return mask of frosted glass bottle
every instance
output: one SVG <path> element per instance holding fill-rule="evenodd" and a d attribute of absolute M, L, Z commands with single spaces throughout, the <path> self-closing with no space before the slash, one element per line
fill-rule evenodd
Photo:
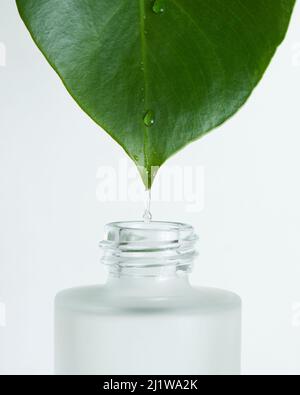
<path fill-rule="evenodd" d="M 103 286 L 95 286 L 72 289 L 59 293 L 56 298 L 55 327 L 55 369 L 57 374 L 128 375 L 233 375 L 240 374 L 241 334 L 241 302 L 238 296 L 230 292 L 214 289 L 192 287 L 189 282 L 189 276 L 196 254 L 194 249 L 197 238 L 192 227 L 183 224 L 156 222 L 148 224 L 136 222 L 110 224 L 106 228 L 106 238 L 101 244 L 104 252 L 102 261 L 109 267 L 109 275 L 107 283 Z"/>

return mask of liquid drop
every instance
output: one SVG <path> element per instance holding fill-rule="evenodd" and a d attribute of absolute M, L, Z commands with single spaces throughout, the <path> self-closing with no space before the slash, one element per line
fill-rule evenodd
<path fill-rule="evenodd" d="M 153 8 L 153 10 L 156 14 L 160 14 L 164 13 L 165 9 L 165 0 L 155 0 L 154 4 L 152 10 Z"/>
<path fill-rule="evenodd" d="M 151 190 L 149 189 L 150 190 L 146 190 L 145 201 L 145 209 L 143 217 L 145 223 L 148 224 L 150 223 L 152 219 L 151 208 Z"/>
<path fill-rule="evenodd" d="M 144 124 L 148 127 L 149 127 L 153 126 L 155 122 L 155 118 L 154 113 L 153 111 L 149 110 L 144 117 Z"/>

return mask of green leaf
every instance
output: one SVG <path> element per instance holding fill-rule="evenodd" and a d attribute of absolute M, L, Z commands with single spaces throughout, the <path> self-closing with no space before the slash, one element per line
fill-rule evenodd
<path fill-rule="evenodd" d="M 263 75 L 278 46 L 283 41 L 296 0 L 96 0 L 17 0 L 18 9 L 34 40 L 61 78 L 69 92 L 85 112 L 120 144 L 139 167 L 146 185 L 150 187 L 156 171 L 151 176 L 151 168 L 159 168 L 168 158 L 186 145 L 221 124 L 236 112 L 245 102 Z"/>

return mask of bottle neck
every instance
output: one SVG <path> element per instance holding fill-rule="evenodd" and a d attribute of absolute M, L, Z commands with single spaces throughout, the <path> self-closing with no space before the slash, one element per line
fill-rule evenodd
<path fill-rule="evenodd" d="M 109 284 L 130 284 L 135 287 L 141 284 L 144 286 L 148 284 L 167 287 L 169 284 L 173 286 L 189 285 L 188 276 L 192 269 L 194 258 L 196 254 L 194 247 L 197 240 L 192 227 L 187 225 L 174 223 L 154 222 L 147 224 L 139 222 L 133 222 L 131 223 L 115 223 L 106 226 L 106 233 L 105 240 L 100 244 L 103 250 L 102 262 L 108 267 L 109 273 Z"/>
<path fill-rule="evenodd" d="M 158 284 L 181 283 L 189 283 L 189 276 L 192 267 L 192 263 L 184 268 L 179 268 L 175 265 L 169 265 L 149 266 L 149 265 L 142 267 L 137 266 L 131 267 L 126 266 L 124 267 L 118 265 L 109 267 L 109 271 L 108 282 L 115 282 L 129 283 Z"/>
<path fill-rule="evenodd" d="M 113 293 L 118 295 L 118 297 L 122 297 L 122 295 L 135 297 L 152 297 L 159 298 L 177 296 L 186 296 L 191 287 L 188 273 L 174 274 L 170 275 L 170 274 L 161 273 L 154 276 L 135 276 L 131 274 L 129 275 L 121 273 L 117 277 L 115 273 L 110 273 L 106 285 Z"/>
<path fill-rule="evenodd" d="M 105 264 L 108 266 L 109 276 L 110 278 L 119 279 L 129 279 L 127 278 L 136 279 L 147 278 L 148 280 L 161 281 L 174 280 L 184 278 L 188 278 L 188 274 L 191 273 L 193 266 L 193 262 L 191 259 L 183 261 L 182 257 L 174 262 L 169 262 L 163 259 L 153 259 L 149 261 L 143 260 L 130 259 L 129 261 L 113 261 L 111 256 Z"/>

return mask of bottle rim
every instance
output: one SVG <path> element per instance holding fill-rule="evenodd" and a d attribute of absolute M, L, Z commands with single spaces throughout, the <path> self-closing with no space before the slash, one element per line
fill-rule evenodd
<path fill-rule="evenodd" d="M 116 222 L 106 225 L 104 239 L 100 244 L 103 254 L 101 261 L 104 264 L 110 266 L 112 271 L 119 271 L 123 268 L 144 269 L 148 269 L 160 267 L 171 267 L 177 270 L 190 271 L 194 259 L 196 255 L 195 246 L 198 240 L 193 227 L 184 223 L 172 222 L 155 221 L 148 223 L 140 221 L 126 221 L 122 222 Z"/>

